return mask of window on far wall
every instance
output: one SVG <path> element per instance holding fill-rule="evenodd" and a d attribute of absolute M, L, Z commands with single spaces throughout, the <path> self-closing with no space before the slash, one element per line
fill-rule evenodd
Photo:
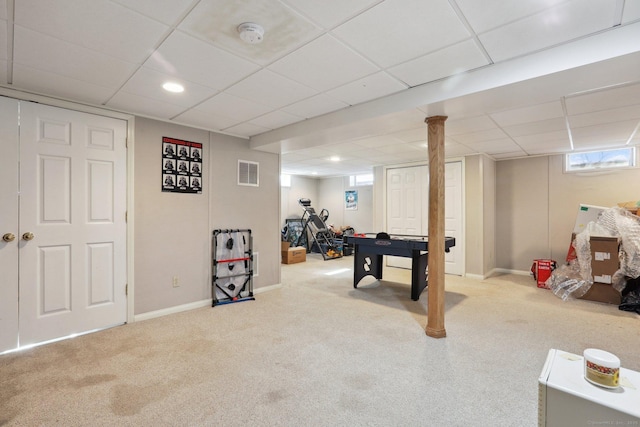
<path fill-rule="evenodd" d="M 373 174 L 362 174 L 358 175 L 353 175 L 349 177 L 350 181 L 349 182 L 351 187 L 358 186 L 373 185 L 374 179 Z"/>
<path fill-rule="evenodd" d="M 632 167 L 636 166 L 636 158 L 635 147 L 624 147 L 626 148 L 576 153 L 569 153 L 565 155 L 565 172 L 571 172 L 592 171 L 597 170 Z"/>
<path fill-rule="evenodd" d="M 280 181 L 281 187 L 291 187 L 291 175 L 287 174 L 281 174 L 280 177 Z"/>

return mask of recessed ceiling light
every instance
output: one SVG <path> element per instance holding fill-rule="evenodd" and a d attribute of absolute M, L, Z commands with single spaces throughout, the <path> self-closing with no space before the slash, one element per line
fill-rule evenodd
<path fill-rule="evenodd" d="M 258 24 L 249 22 L 240 24 L 237 28 L 240 38 L 245 42 L 249 44 L 257 44 L 262 42 L 264 37 L 264 28 Z"/>
<path fill-rule="evenodd" d="M 340 157 L 338 156 L 334 156 L 330 157 L 330 160 L 334 162 L 336 162 L 340 161 Z"/>
<path fill-rule="evenodd" d="M 180 93 L 184 91 L 184 87 L 181 84 L 173 82 L 165 82 L 162 87 L 166 90 L 166 91 L 176 93 Z"/>

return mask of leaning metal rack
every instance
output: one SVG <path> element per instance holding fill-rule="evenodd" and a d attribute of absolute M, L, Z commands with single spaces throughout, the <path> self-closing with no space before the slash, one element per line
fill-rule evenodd
<path fill-rule="evenodd" d="M 250 229 L 218 229 L 213 231 L 212 276 L 212 306 L 250 300 L 254 300 L 253 291 L 253 265 L 252 238 Z"/>
<path fill-rule="evenodd" d="M 342 240 L 337 238 L 334 232 L 329 229 L 325 222 L 328 219 L 329 213 L 326 209 L 322 209 L 319 215 L 311 205 L 311 200 L 303 197 L 298 200 L 304 211 L 301 221 L 303 222 L 303 229 L 299 239 L 307 235 L 306 231 L 309 230 L 313 241 L 322 255 L 324 260 L 340 258 L 343 256 L 342 249 Z M 299 240 L 295 246 L 300 246 Z"/>

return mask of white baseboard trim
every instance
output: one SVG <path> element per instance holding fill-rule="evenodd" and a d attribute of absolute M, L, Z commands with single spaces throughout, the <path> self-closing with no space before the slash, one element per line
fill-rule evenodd
<path fill-rule="evenodd" d="M 468 278 L 476 280 L 484 280 L 484 279 L 489 276 L 482 275 L 472 274 L 467 273 L 466 275 L 465 273 L 465 277 Z"/>
<path fill-rule="evenodd" d="M 140 321 L 147 320 L 168 315 L 195 309 L 205 307 L 212 307 L 212 299 L 203 300 L 190 303 L 149 312 L 140 314 L 134 316 L 134 322 Z"/>
<path fill-rule="evenodd" d="M 499 273 L 504 274 L 510 274 L 527 276 L 532 275 L 530 271 L 517 270 L 509 269 L 497 268 L 491 271 L 491 275 L 494 275 Z"/>
<path fill-rule="evenodd" d="M 280 283 L 272 285 L 271 285 L 254 289 L 254 295 L 257 294 L 270 291 L 277 289 L 282 288 L 282 284 Z"/>
<path fill-rule="evenodd" d="M 212 299 L 207 299 L 205 300 L 198 301 L 191 303 L 185 304 L 154 311 L 140 314 L 134 316 L 134 322 L 147 320 L 168 315 L 205 307 L 212 307 Z M 281 288 L 282 284 L 277 284 L 258 288 L 254 290 L 254 295 L 257 294 L 270 291 Z"/>

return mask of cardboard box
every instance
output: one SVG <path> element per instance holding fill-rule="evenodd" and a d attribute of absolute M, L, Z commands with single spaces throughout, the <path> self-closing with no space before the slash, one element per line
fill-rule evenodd
<path fill-rule="evenodd" d="M 306 261 L 306 247 L 293 247 L 281 252 L 282 256 L 282 264 L 291 264 L 298 263 Z"/>
<path fill-rule="evenodd" d="M 619 305 L 621 304 L 621 295 L 618 291 L 614 289 L 612 285 L 608 284 L 598 283 L 594 283 L 587 292 L 581 299 L 599 302 L 612 304 Z"/>
<path fill-rule="evenodd" d="M 281 252 L 288 251 L 288 250 L 291 246 L 291 243 L 287 241 L 282 241 L 281 244 Z"/>
<path fill-rule="evenodd" d="M 592 274 L 595 282 L 611 285 L 613 275 L 619 268 L 619 241 L 617 237 L 608 237 L 590 236 L 591 264 Z"/>
<path fill-rule="evenodd" d="M 578 234 L 585 229 L 589 222 L 596 222 L 601 213 L 608 208 L 602 207 L 583 204 L 580 204 L 573 231 L 573 233 Z"/>
<path fill-rule="evenodd" d="M 634 201 L 622 202 L 618 203 L 618 206 L 623 208 L 635 215 L 639 215 L 640 205 L 640 200 L 638 201 Z"/>

